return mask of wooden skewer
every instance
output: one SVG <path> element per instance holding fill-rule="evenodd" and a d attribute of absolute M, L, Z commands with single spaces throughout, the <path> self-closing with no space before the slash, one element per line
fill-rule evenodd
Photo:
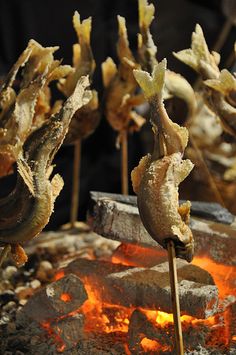
<path fill-rule="evenodd" d="M 226 207 L 224 201 L 220 192 L 219 189 L 218 189 L 213 176 L 210 172 L 208 167 L 206 163 L 202 153 L 198 147 L 192 134 L 190 132 L 189 134 L 190 140 L 193 147 L 196 153 L 202 168 L 202 169 L 204 172 L 210 188 L 214 194 L 217 202 L 224 207 Z"/>
<path fill-rule="evenodd" d="M 80 175 L 81 155 L 81 139 L 78 139 L 74 145 L 74 151 L 73 170 L 72 191 L 71 199 L 71 203 L 70 220 L 71 228 L 74 228 L 78 217 L 79 200 L 80 180 Z"/>
<path fill-rule="evenodd" d="M 128 137 L 127 130 L 123 130 L 121 133 L 121 178 L 122 190 L 122 194 L 127 195 L 128 195 Z"/>
<path fill-rule="evenodd" d="M 167 248 L 168 252 L 169 272 L 170 277 L 171 293 L 171 297 L 172 305 L 174 320 L 175 338 L 176 348 L 176 355 L 184 355 L 184 348 L 183 343 L 182 330 L 180 316 L 180 309 L 179 300 L 178 287 L 177 272 L 176 265 L 175 248 L 174 243 L 171 239 L 168 243 Z"/>
<path fill-rule="evenodd" d="M 11 245 L 9 244 L 7 244 L 3 249 L 0 255 L 0 267 L 1 267 L 4 261 L 11 249 Z"/>

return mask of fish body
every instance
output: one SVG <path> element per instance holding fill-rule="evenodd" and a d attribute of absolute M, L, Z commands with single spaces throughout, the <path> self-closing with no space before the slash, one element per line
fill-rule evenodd
<path fill-rule="evenodd" d="M 141 220 L 152 238 L 165 248 L 167 247 L 167 243 L 171 238 L 175 243 L 176 251 L 176 255 L 189 261 L 192 261 L 194 246 L 192 232 L 188 225 L 190 212 L 190 201 L 179 207 L 179 201 L 178 186 L 188 175 L 192 169 L 193 165 L 190 160 L 183 160 L 183 153 L 188 141 L 188 134 L 187 129 L 172 122 L 168 116 L 163 103 L 163 88 L 165 79 L 166 61 L 164 60 L 155 66 L 152 75 L 144 71 L 134 71 L 134 75 L 150 104 L 151 108 L 151 122 L 154 135 L 154 148 L 152 153 L 142 158 L 138 166 L 132 171 L 131 176 L 134 191 L 137 195 L 137 201 Z"/>
<path fill-rule="evenodd" d="M 63 185 L 63 180 L 59 175 L 55 175 L 51 180 L 50 176 L 52 172 L 52 161 L 56 153 L 61 145 L 68 130 L 70 121 L 76 110 L 88 102 L 91 98 L 91 93 L 85 89 L 89 86 L 89 81 L 87 77 L 82 77 L 78 82 L 73 94 L 69 97 L 59 112 L 52 117 L 37 130 L 30 135 L 24 144 L 22 153 L 17 161 L 17 181 L 16 186 L 10 195 L 5 198 L 0 200 L 0 245 L 11 244 L 20 244 L 35 237 L 44 227 L 48 222 L 53 210 L 54 202 L 60 191 Z"/>

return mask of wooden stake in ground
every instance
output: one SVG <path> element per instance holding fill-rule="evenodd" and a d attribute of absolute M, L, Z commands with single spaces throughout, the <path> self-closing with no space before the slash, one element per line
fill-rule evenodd
<path fill-rule="evenodd" d="M 75 228 L 75 225 L 78 217 L 79 201 L 80 181 L 80 177 L 81 157 L 81 139 L 78 139 L 74 144 L 74 152 L 73 169 L 72 188 L 71 203 L 70 218 L 70 222 L 71 228 Z"/>
<path fill-rule="evenodd" d="M 4 261 L 11 250 L 11 246 L 10 244 L 6 244 L 8 245 L 4 246 L 3 250 L 1 251 L 0 258 L 0 267 L 1 267 Z"/>
<path fill-rule="evenodd" d="M 167 245 L 168 254 L 169 270 L 170 279 L 171 293 L 171 299 L 173 312 L 174 322 L 175 337 L 176 349 L 177 355 L 184 355 L 184 347 L 183 342 L 182 329 L 180 315 L 180 306 L 179 302 L 178 283 L 177 274 L 176 263 L 175 248 L 174 243 L 171 239 Z"/>
<path fill-rule="evenodd" d="M 128 190 L 128 134 L 127 130 L 123 130 L 121 133 L 121 180 L 122 194 L 127 195 L 128 195 L 129 191 Z"/>
<path fill-rule="evenodd" d="M 98 94 L 95 90 L 91 90 L 90 94 L 87 97 L 87 104 L 75 113 L 71 121 L 67 135 L 65 140 L 65 144 L 74 144 L 73 176 L 72 181 L 72 191 L 70 213 L 70 222 L 65 224 L 61 229 L 68 229 L 73 228 L 84 229 L 85 224 L 81 222 L 77 222 L 79 203 L 80 177 L 81 151 L 81 142 L 94 132 L 98 125 L 100 120 Z M 88 18 L 81 21 L 79 13 L 76 11 L 73 17 L 73 25 L 79 41 L 73 47 L 73 70 L 60 85 L 59 87 L 61 91 L 65 96 L 69 96 L 74 89 L 74 85 L 80 76 L 89 75 L 90 83 L 95 69 L 95 63 L 90 43 L 91 25 L 92 25 L 91 18 Z"/>

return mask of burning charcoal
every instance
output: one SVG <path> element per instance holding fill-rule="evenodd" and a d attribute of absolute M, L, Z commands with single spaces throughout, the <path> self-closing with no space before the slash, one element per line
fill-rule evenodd
<path fill-rule="evenodd" d="M 90 212 L 89 223 L 92 225 L 94 232 L 104 237 L 116 240 L 125 243 L 139 244 L 140 246 L 159 249 L 161 248 L 158 243 L 153 240 L 143 226 L 140 219 L 137 207 L 133 204 L 118 202 L 109 197 L 97 198 L 97 201 Z M 195 255 L 207 255 L 217 262 L 224 263 L 227 265 L 236 265 L 236 256 L 235 252 L 236 248 L 236 227 L 232 225 L 231 226 L 224 224 L 198 219 L 192 217 L 190 223 L 194 238 L 195 244 Z"/>
<path fill-rule="evenodd" d="M 90 260 L 79 258 L 70 263 L 67 267 L 63 269 L 64 273 L 66 274 L 70 274 L 70 273 L 74 274 L 83 279 L 83 278 L 92 276 L 96 277 L 94 278 L 102 279 L 108 275 L 113 273 L 120 272 L 125 270 L 129 270 L 130 268 L 131 267 L 119 264 L 111 263 L 107 261 L 97 260 Z"/>
<path fill-rule="evenodd" d="M 112 260 L 113 262 L 125 264 L 133 266 L 147 267 L 151 267 L 163 262 L 167 261 L 167 254 L 165 250 L 160 248 L 161 249 L 148 248 L 142 247 L 138 245 L 123 243 L 118 246 L 118 248 L 112 253 Z"/>
<path fill-rule="evenodd" d="M 79 308 L 84 302 L 87 298 L 87 294 L 84 287 L 82 283 L 78 277 L 70 274 L 57 281 L 54 282 L 37 292 L 30 299 L 26 305 L 23 309 L 24 314 L 30 318 L 40 322 L 46 321 L 50 319 L 54 319 L 67 314 Z"/>
<path fill-rule="evenodd" d="M 141 353 L 167 354 L 176 354 L 176 350 L 173 348 L 174 344 L 173 334 L 174 330 L 173 317 L 171 321 L 170 315 L 157 311 L 154 315 L 154 311 L 145 311 L 135 310 L 131 315 L 128 334 L 128 346 L 132 354 Z M 198 320 L 198 322 L 185 319 L 183 316 L 182 320 L 184 344 L 185 344 L 186 355 L 209 354 L 222 354 L 222 352 L 211 352 L 216 349 L 212 347 L 211 341 L 207 341 L 207 339 L 220 339 L 223 331 L 222 324 L 218 324 L 211 327 L 207 322 L 207 320 Z M 206 345 L 206 349 L 202 347 Z M 198 353 L 196 349 L 200 349 Z"/>
<path fill-rule="evenodd" d="M 236 217 L 226 209 L 219 204 L 218 203 L 201 201 L 191 201 L 191 216 L 200 217 L 204 219 L 222 223 L 225 224 L 232 224 Z M 91 199 L 90 204 L 90 208 L 93 209 L 93 205 L 96 204 L 99 199 L 104 197 L 114 201 L 130 205 L 137 206 L 137 197 L 132 195 L 125 195 L 110 193 L 91 191 L 90 193 Z M 180 200 L 181 204 L 187 201 L 185 200 Z"/>
<path fill-rule="evenodd" d="M 60 339 L 60 343 L 63 343 L 58 347 L 58 351 L 63 352 L 61 351 L 68 350 L 75 347 L 79 341 L 83 338 L 84 324 L 84 316 L 81 314 L 76 314 L 76 315 L 69 317 L 67 317 L 51 324 L 50 327 L 56 337 Z"/>
<path fill-rule="evenodd" d="M 172 313 L 171 298 L 171 292 L 169 282 L 168 262 L 156 266 L 150 269 L 136 268 L 121 272 L 108 275 L 105 279 L 105 283 L 110 291 L 109 295 L 113 303 L 122 303 L 123 307 L 131 305 L 137 307 L 142 307 L 150 309 L 160 309 L 165 312 Z M 210 276 L 206 276 L 207 272 L 199 268 L 195 269 L 191 264 L 189 270 L 187 265 L 178 262 L 177 266 L 179 286 L 179 292 L 181 313 L 200 318 L 207 318 L 215 314 L 218 308 L 218 291 L 216 286 L 214 285 Z M 198 273 L 200 281 L 196 282 Z M 211 284 L 204 284 L 207 280 Z M 194 274 L 196 270 L 196 277 Z"/>
<path fill-rule="evenodd" d="M 102 300 L 108 303 L 115 304 L 127 307 L 131 306 L 152 309 L 161 309 L 165 312 L 172 313 L 171 298 L 171 293 L 169 283 L 168 263 L 163 263 L 151 268 L 136 268 L 102 261 L 94 260 L 77 259 L 67 266 L 64 270 L 65 274 L 70 273 L 74 273 L 81 278 L 89 282 L 90 286 L 95 292 L 100 294 Z M 208 272 L 194 265 L 189 265 L 184 261 L 178 260 L 177 265 L 179 284 L 180 302 L 182 313 L 186 314 L 199 318 L 206 318 L 216 313 L 218 305 L 218 291 L 214 283 L 212 278 Z"/>
<path fill-rule="evenodd" d="M 132 314 L 130 321 L 128 335 L 128 343 L 129 349 L 132 353 L 135 352 L 142 352 L 144 349 L 142 345 L 142 339 L 149 339 L 152 341 L 159 341 L 154 344 L 156 351 L 160 349 L 160 345 L 165 346 L 163 345 L 170 347 L 173 343 L 173 339 L 171 339 L 170 335 L 166 332 L 164 328 L 157 329 L 153 323 L 149 321 L 146 315 L 139 310 L 135 310 Z"/>

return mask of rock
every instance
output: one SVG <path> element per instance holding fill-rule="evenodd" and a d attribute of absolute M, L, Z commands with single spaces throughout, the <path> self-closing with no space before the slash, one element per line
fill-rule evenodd
<path fill-rule="evenodd" d="M 12 309 L 16 309 L 17 306 L 15 302 L 13 301 L 11 301 L 9 302 L 2 307 L 2 310 L 6 312 L 8 312 L 12 310 Z"/>
<path fill-rule="evenodd" d="M 36 278 L 44 282 L 48 281 L 52 278 L 53 274 L 53 268 L 52 264 L 48 261 L 45 260 L 45 261 L 40 262 L 38 269 L 36 273 Z"/>
<path fill-rule="evenodd" d="M 8 280 L 9 280 L 17 273 L 18 269 L 14 266 L 8 266 L 3 270 L 2 275 L 3 279 Z"/>
<path fill-rule="evenodd" d="M 15 292 L 19 300 L 26 299 L 32 296 L 34 292 L 33 288 L 31 287 L 20 286 L 16 288 Z"/>
<path fill-rule="evenodd" d="M 40 287 L 41 286 L 41 282 L 39 280 L 35 279 L 36 280 L 31 281 L 30 286 L 34 289 L 36 289 Z"/>
<path fill-rule="evenodd" d="M 15 301 L 16 299 L 15 293 L 11 290 L 7 290 L 3 291 L 0 295 L 0 304 L 3 305 L 11 301 Z"/>

